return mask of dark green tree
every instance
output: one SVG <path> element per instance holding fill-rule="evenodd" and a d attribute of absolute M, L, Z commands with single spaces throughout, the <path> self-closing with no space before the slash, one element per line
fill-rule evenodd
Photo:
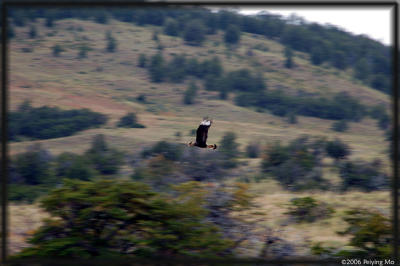
<path fill-rule="evenodd" d="M 35 26 L 31 26 L 29 32 L 29 36 L 32 40 L 33 39 L 37 37 L 37 30 Z"/>
<path fill-rule="evenodd" d="M 201 20 L 197 19 L 193 20 L 192 20 L 186 24 L 183 34 L 184 39 L 187 44 L 197 46 L 201 46 L 204 41 L 206 37 L 206 28 L 204 24 Z"/>
<path fill-rule="evenodd" d="M 161 82 L 164 80 L 165 74 L 164 60 L 162 54 L 160 53 L 156 53 L 151 59 L 151 60 L 149 68 L 150 77 L 152 82 Z"/>
<path fill-rule="evenodd" d="M 347 228 L 343 231 L 339 232 L 340 235 L 350 236 L 349 246 L 355 247 L 351 250 L 346 250 L 340 251 L 335 255 L 343 257 L 367 257 L 372 256 L 380 259 L 384 259 L 390 257 L 392 253 L 392 232 L 393 232 L 391 220 L 387 217 L 378 212 L 364 209 L 353 209 L 345 212 L 347 213 L 343 219 L 347 222 Z"/>
<path fill-rule="evenodd" d="M 194 82 L 191 82 L 188 87 L 184 94 L 183 101 L 184 104 L 189 105 L 193 104 L 195 103 L 195 99 L 197 94 L 198 88 Z"/>
<path fill-rule="evenodd" d="M 52 185 L 56 183 L 54 176 L 51 170 L 51 165 L 52 155 L 39 144 L 37 144 L 27 148 L 29 149 L 25 152 L 17 155 L 14 162 L 16 175 L 18 176 L 16 182 L 29 185 L 37 185 L 41 184 Z"/>
<path fill-rule="evenodd" d="M 129 255 L 152 257 L 168 254 L 191 256 L 215 256 L 223 253 L 233 247 L 233 242 L 223 238 L 219 232 L 218 228 L 209 222 L 204 222 L 208 211 L 203 206 L 205 202 L 205 194 L 200 184 L 196 182 L 185 183 L 174 187 L 174 196 L 170 197 L 154 192 L 146 185 L 138 182 L 110 180 L 101 180 L 94 182 L 71 180 L 66 180 L 62 188 L 57 188 L 41 201 L 41 207 L 51 215 L 35 233 L 29 242 L 32 246 L 22 251 L 19 257 L 60 257 L 69 258 L 111 257 Z"/>
<path fill-rule="evenodd" d="M 81 46 L 80 46 L 78 54 L 78 59 L 80 59 L 87 58 L 87 54 L 90 49 L 87 45 L 83 45 Z"/>
<path fill-rule="evenodd" d="M 58 45 L 54 45 L 52 48 L 52 50 L 53 56 L 57 57 L 60 56 L 61 52 L 65 51 L 64 50 L 61 45 L 57 44 Z"/>
<path fill-rule="evenodd" d="M 145 126 L 139 123 L 138 123 L 136 114 L 131 112 L 129 113 L 122 117 L 121 118 L 117 124 L 117 127 L 136 128 L 144 128 Z"/>
<path fill-rule="evenodd" d="M 146 68 L 146 60 L 147 62 L 146 57 L 146 55 L 144 54 L 140 54 L 138 61 L 138 67 L 144 68 L 145 66 Z"/>
<path fill-rule="evenodd" d="M 235 44 L 239 43 L 240 39 L 241 32 L 238 26 L 234 25 L 229 25 L 226 30 L 224 36 L 225 43 L 230 44 Z"/>
<path fill-rule="evenodd" d="M 116 51 L 117 47 L 117 42 L 116 40 L 112 35 L 110 31 L 109 30 L 106 34 L 106 38 L 107 42 L 106 51 L 112 53 Z"/>
<path fill-rule="evenodd" d="M 175 19 L 171 18 L 167 18 L 164 23 L 164 33 L 167 35 L 174 36 L 178 36 L 180 31 L 178 22 Z"/>
<path fill-rule="evenodd" d="M 95 169 L 101 173 L 101 174 L 108 175 L 117 173 L 123 163 L 123 154 L 119 151 L 108 146 L 105 139 L 105 135 L 99 134 L 94 137 L 90 148 L 85 154 L 88 159 Z"/>
<path fill-rule="evenodd" d="M 337 121 L 332 124 L 332 130 L 339 132 L 343 132 L 347 130 L 348 128 L 348 124 L 347 120 L 343 119 L 338 121 Z"/>
<path fill-rule="evenodd" d="M 360 161 L 347 161 L 340 165 L 340 177 L 342 180 L 341 186 L 342 190 L 347 190 L 353 188 L 357 188 L 366 191 L 370 191 L 384 189 L 388 187 L 389 183 L 389 179 L 387 175 L 382 171 L 382 165 L 379 160 L 375 160 L 371 162 Z"/>
<path fill-rule="evenodd" d="M 348 157 L 351 153 L 350 147 L 339 139 L 336 139 L 332 141 L 328 141 L 326 144 L 326 151 L 327 155 L 331 157 L 337 161 L 341 159 L 344 159 Z"/>
<path fill-rule="evenodd" d="M 291 68 L 293 67 L 293 52 L 291 48 L 289 47 L 285 47 L 284 54 L 286 59 L 285 62 L 285 67 L 290 69 Z"/>
<path fill-rule="evenodd" d="M 66 178 L 70 179 L 89 180 L 96 174 L 94 170 L 90 166 L 90 161 L 86 158 L 84 156 L 78 155 L 71 153 L 66 152 L 59 155 L 55 161 L 55 173 L 59 180 Z"/>

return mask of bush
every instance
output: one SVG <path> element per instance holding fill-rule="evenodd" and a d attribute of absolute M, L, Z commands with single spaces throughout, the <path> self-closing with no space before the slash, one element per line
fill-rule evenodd
<path fill-rule="evenodd" d="M 43 196 L 51 189 L 47 186 L 43 185 L 35 185 L 13 184 L 9 184 L 8 190 L 9 188 L 8 200 L 14 202 L 22 202 L 32 204 L 35 200 L 41 196 Z"/>
<path fill-rule="evenodd" d="M 107 118 L 105 115 L 91 111 L 87 109 L 69 110 L 62 110 L 56 107 L 49 107 L 45 106 L 36 108 L 31 106 L 30 102 L 25 102 L 19 106 L 18 110 L 10 113 L 9 122 L 9 140 L 15 140 L 20 136 L 29 137 L 35 139 L 42 139 L 55 138 L 69 136 L 79 131 L 93 127 L 97 127 L 107 122 Z"/>
<path fill-rule="evenodd" d="M 146 149 L 145 148 L 142 152 L 142 157 L 146 158 L 146 157 L 158 155 L 162 155 L 167 159 L 173 161 L 177 161 L 181 159 L 183 154 L 183 148 L 181 145 L 167 142 L 165 141 L 158 141 L 153 147 Z"/>
<path fill-rule="evenodd" d="M 334 122 L 332 125 L 331 129 L 338 132 L 343 132 L 347 131 L 348 127 L 348 122 L 345 120 L 341 120 Z"/>
<path fill-rule="evenodd" d="M 304 197 L 300 198 L 292 198 L 288 207 L 288 212 L 285 213 L 288 214 L 297 222 L 313 222 L 318 219 L 329 218 L 334 211 L 331 207 L 328 207 L 325 203 L 317 202 L 314 198 L 310 197 Z"/>
<path fill-rule="evenodd" d="M 102 174 L 107 175 L 116 174 L 119 170 L 121 166 L 124 162 L 123 161 L 123 154 L 119 151 L 115 149 L 109 147 L 105 139 L 105 135 L 100 134 L 93 137 L 91 148 L 85 152 L 85 155 L 88 159 L 90 163 L 96 170 Z"/>
<path fill-rule="evenodd" d="M 318 144 L 319 140 L 311 142 L 307 136 L 303 136 L 296 139 L 286 146 L 276 143 L 266 150 L 266 153 L 262 162 L 262 168 L 263 172 L 271 174 L 272 176 L 289 190 L 300 190 L 314 188 L 325 189 L 327 186 L 327 181 L 322 178 L 322 169 L 321 164 L 322 160 L 320 148 Z"/>
<path fill-rule="evenodd" d="M 106 34 L 106 38 L 107 42 L 106 51 L 112 53 L 116 51 L 117 47 L 117 42 L 116 40 L 112 35 L 110 31 L 109 30 Z"/>
<path fill-rule="evenodd" d="M 351 188 L 358 188 L 366 191 L 370 191 L 383 189 L 388 188 L 389 184 L 389 179 L 387 175 L 381 171 L 382 166 L 380 161 L 376 160 L 372 162 L 367 162 L 359 160 L 360 161 L 348 161 L 341 164 L 339 168 L 340 170 L 340 176 L 342 180 L 341 186 L 342 190 L 347 190 Z"/>
<path fill-rule="evenodd" d="M 258 158 L 260 155 L 260 148 L 258 143 L 249 143 L 246 148 L 246 153 L 247 157 L 252 158 Z"/>
<path fill-rule="evenodd" d="M 335 159 L 336 160 L 344 159 L 351 154 L 350 148 L 347 144 L 343 143 L 340 139 L 336 139 L 332 141 L 328 141 L 326 144 L 326 151 L 327 155 Z"/>
<path fill-rule="evenodd" d="M 165 74 L 164 60 L 162 55 L 163 54 L 159 53 L 154 55 L 153 56 L 151 59 L 150 65 L 148 69 L 150 76 L 152 82 L 161 82 L 164 80 Z"/>
<path fill-rule="evenodd" d="M 185 27 L 183 34 L 183 37 L 187 44 L 197 46 L 201 46 L 203 42 L 205 39 L 206 32 L 206 28 L 202 21 L 200 20 L 195 19 L 188 22 Z"/>
<path fill-rule="evenodd" d="M 131 112 L 132 113 L 127 113 L 125 116 L 121 117 L 118 123 L 117 122 L 117 127 L 134 128 L 145 128 L 145 126 L 137 122 L 137 118 L 135 114 Z"/>
<path fill-rule="evenodd" d="M 51 216 L 34 234 L 29 242 L 32 246 L 23 250 L 18 256 L 23 257 L 44 257 L 87 258 L 99 256 L 131 255 L 152 257 L 167 254 L 206 256 L 221 254 L 232 246 L 231 241 L 222 238 L 217 228 L 208 222 L 203 222 L 207 213 L 203 206 L 205 201 L 201 186 L 196 183 L 188 183 L 173 187 L 175 191 L 173 198 L 152 191 L 148 186 L 141 183 L 124 181 L 109 181 L 103 180 L 92 182 L 66 180 L 64 186 L 53 191 L 41 201 L 41 205 Z"/>
<path fill-rule="evenodd" d="M 31 26 L 29 32 L 29 38 L 33 39 L 37 37 L 37 30 L 35 26 Z"/>
<path fill-rule="evenodd" d="M 198 88 L 194 82 L 191 82 L 189 86 L 185 92 L 184 95 L 183 99 L 183 103 L 187 105 L 190 105 L 195 103 L 195 99 L 197 94 Z"/>
<path fill-rule="evenodd" d="M 354 209 L 347 211 L 343 219 L 347 222 L 348 226 L 344 231 L 339 232 L 340 235 L 348 235 L 351 237 L 348 245 L 354 248 L 351 250 L 343 250 L 337 253 L 336 256 L 347 257 L 372 257 L 382 259 L 390 257 L 392 253 L 392 233 L 393 231 L 391 221 L 392 220 L 378 212 L 364 209 Z"/>
<path fill-rule="evenodd" d="M 146 55 L 144 54 L 140 54 L 138 62 L 138 67 L 144 68 L 145 66 L 146 68 Z"/>
<path fill-rule="evenodd" d="M 56 44 L 58 45 L 54 45 L 52 48 L 52 50 L 53 56 L 57 57 L 60 56 L 61 52 L 66 51 L 60 46 L 62 45 Z"/>
<path fill-rule="evenodd" d="M 63 178 L 83 180 L 86 181 L 91 179 L 96 174 L 94 170 L 90 166 L 90 161 L 86 157 L 78 155 L 71 153 L 65 152 L 60 154 L 55 161 L 55 173 L 59 180 L 63 179 Z"/>
<path fill-rule="evenodd" d="M 164 27 L 164 33 L 167 35 L 174 36 L 178 36 L 179 34 L 179 26 L 178 22 L 174 19 L 170 18 L 168 18 L 165 20 Z"/>
<path fill-rule="evenodd" d="M 52 156 L 47 150 L 42 148 L 41 144 L 35 144 L 35 145 L 28 147 L 27 151 L 23 153 L 18 154 L 12 162 L 14 168 L 15 174 L 11 177 L 12 183 L 31 185 L 37 185 L 42 184 L 49 185 L 53 185 L 57 182 L 51 170 L 51 166 Z"/>
<path fill-rule="evenodd" d="M 240 39 L 241 32 L 239 28 L 240 27 L 238 27 L 234 25 L 229 25 L 225 32 L 224 38 L 225 42 L 225 43 L 230 44 L 235 44 L 239 43 Z"/>

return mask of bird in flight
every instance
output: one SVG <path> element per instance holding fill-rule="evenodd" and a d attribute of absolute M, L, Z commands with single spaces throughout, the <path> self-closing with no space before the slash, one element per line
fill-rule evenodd
<path fill-rule="evenodd" d="M 217 147 L 217 145 L 215 144 L 211 145 L 207 145 L 206 143 L 208 135 L 208 131 L 212 123 L 212 120 L 208 120 L 207 118 L 204 118 L 202 122 L 200 124 L 196 132 L 196 140 L 193 144 L 192 140 L 188 145 L 191 146 L 196 146 L 201 148 L 205 148 L 216 149 Z"/>

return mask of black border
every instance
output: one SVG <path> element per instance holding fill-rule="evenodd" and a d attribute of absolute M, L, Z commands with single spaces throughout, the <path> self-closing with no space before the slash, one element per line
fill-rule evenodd
<path fill-rule="evenodd" d="M 8 125 L 7 121 L 8 113 L 8 56 L 7 33 L 8 23 L 7 16 L 9 7 L 22 7 L 26 8 L 33 7 L 58 8 L 63 7 L 88 7 L 92 6 L 101 7 L 134 7 L 143 6 L 147 7 L 158 6 L 164 7 L 171 6 L 219 6 L 223 7 L 234 6 L 261 6 L 320 7 L 392 7 L 392 16 L 391 20 L 392 28 L 392 96 L 393 116 L 392 120 L 393 130 L 393 171 L 392 188 L 393 206 L 392 210 L 393 240 L 393 257 L 396 265 L 399 265 L 399 247 L 399 223 L 398 219 L 399 209 L 398 196 L 399 182 L 398 176 L 399 172 L 399 134 L 399 80 L 398 76 L 399 70 L 398 60 L 399 42 L 399 20 L 398 16 L 399 10 L 399 5 L 397 1 L 380 1 L 363 3 L 359 2 L 309 1 L 300 2 L 286 1 L 268 1 L 230 2 L 212 1 L 188 2 L 184 1 L 178 2 L 171 1 L 165 2 L 132 2 L 121 0 L 109 2 L 103 0 L 85 1 L 64 0 L 54 1 L 5 0 L 1 2 L 2 29 L 1 50 L 1 122 L 1 173 L 0 177 L 1 185 L 1 261 L 2 266 L 7 262 L 7 253 L 8 221 L 7 217 L 8 191 L 8 148 L 7 143 Z M 188 265 L 211 263 L 215 265 L 229 265 L 238 264 L 261 265 L 281 263 L 290 264 L 318 264 L 327 265 L 331 263 L 339 263 L 339 260 L 328 260 L 292 259 L 284 260 L 244 259 L 212 260 L 202 259 L 176 260 L 169 258 L 160 259 L 166 265 L 173 265 L 181 263 Z M 74 260 L 66 261 L 61 259 L 53 260 L 49 258 L 42 261 L 50 264 L 67 265 L 62 262 L 90 265 L 87 260 L 78 261 Z M 108 265 L 126 265 L 113 261 L 93 259 L 98 263 Z M 139 259 L 130 260 L 122 260 L 122 263 L 140 263 L 153 262 Z M 25 265 L 28 261 L 24 261 L 20 264 L 16 260 L 15 265 Z M 28 260 L 33 263 L 42 262 L 35 260 Z"/>

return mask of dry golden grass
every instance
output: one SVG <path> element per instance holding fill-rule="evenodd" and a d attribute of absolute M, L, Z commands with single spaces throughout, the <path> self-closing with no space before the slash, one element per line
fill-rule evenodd
<path fill-rule="evenodd" d="M 14 204 L 9 204 L 9 212 L 8 210 L 9 218 L 9 250 L 10 254 L 18 253 L 20 251 L 24 248 L 28 247 L 30 245 L 26 241 L 38 227 L 42 224 L 42 220 L 48 216 L 46 212 L 45 212 L 35 204 L 16 204 L 12 203 Z"/>

